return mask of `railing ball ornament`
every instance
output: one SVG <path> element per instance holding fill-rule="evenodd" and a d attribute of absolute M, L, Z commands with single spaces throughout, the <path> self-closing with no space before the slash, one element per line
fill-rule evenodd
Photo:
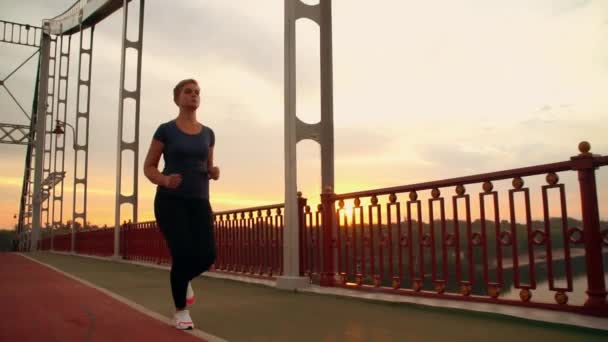
<path fill-rule="evenodd" d="M 445 291 L 445 284 L 443 282 L 439 282 L 435 284 L 435 291 L 439 294 L 443 294 Z"/>
<path fill-rule="evenodd" d="M 389 195 L 389 199 L 390 203 L 396 203 L 397 197 L 394 193 L 392 193 Z"/>
<path fill-rule="evenodd" d="M 380 283 L 381 283 L 380 279 L 381 279 L 380 275 L 374 275 L 374 279 L 373 283 L 374 287 L 380 287 Z"/>
<path fill-rule="evenodd" d="M 347 274 L 345 272 L 341 272 L 343 273 L 340 273 L 340 280 L 342 285 L 346 285 L 347 281 Z"/>
<path fill-rule="evenodd" d="M 556 302 L 561 305 L 563 305 L 567 304 L 569 298 L 568 298 L 567 294 L 563 291 L 557 291 L 554 297 Z"/>
<path fill-rule="evenodd" d="M 317 211 L 320 212 L 321 212 L 323 207 L 322 208 L 322 204 L 318 204 L 317 207 Z"/>
<path fill-rule="evenodd" d="M 460 290 L 460 294 L 464 296 L 469 296 L 471 293 L 472 292 L 471 287 L 470 285 L 461 285 Z"/>
<path fill-rule="evenodd" d="M 464 186 L 462 185 L 457 185 L 455 190 L 457 195 L 459 196 L 463 196 L 465 194 L 466 190 Z"/>
<path fill-rule="evenodd" d="M 523 302 L 529 302 L 532 297 L 532 294 L 530 290 L 528 289 L 522 289 L 519 294 L 520 298 Z"/>
<path fill-rule="evenodd" d="M 341 198 L 338 203 L 338 205 L 340 209 L 344 208 L 344 202 Z"/>
<path fill-rule="evenodd" d="M 490 285 L 488 288 L 488 294 L 491 298 L 495 299 L 498 298 L 499 294 L 499 290 L 497 286 L 493 285 Z"/>
<path fill-rule="evenodd" d="M 396 290 L 400 288 L 401 286 L 401 279 L 398 277 L 393 277 L 392 284 L 392 288 Z"/>
<path fill-rule="evenodd" d="M 358 198 L 355 198 L 354 202 L 354 206 L 356 207 L 360 207 L 361 202 L 360 199 L 361 198 L 356 197 Z"/>
<path fill-rule="evenodd" d="M 440 194 L 441 194 L 439 189 L 438 188 L 434 188 L 433 190 L 432 188 L 431 195 L 433 199 L 435 199 L 439 198 Z"/>
<path fill-rule="evenodd" d="M 586 141 L 583 141 L 579 143 L 578 148 L 581 153 L 581 155 L 589 155 L 590 153 L 591 147 L 590 143 Z"/>
<path fill-rule="evenodd" d="M 411 201 L 416 201 L 418 198 L 417 192 L 416 191 L 412 191 L 409 193 L 409 197 Z"/>
<path fill-rule="evenodd" d="M 513 179 L 512 184 L 514 188 L 515 189 L 519 190 L 523 188 L 524 184 L 524 182 L 522 178 L 521 177 L 517 177 Z"/>
<path fill-rule="evenodd" d="M 376 195 L 373 195 L 371 199 L 372 206 L 373 205 L 377 205 L 378 203 L 378 199 Z"/>
<path fill-rule="evenodd" d="M 546 177 L 546 180 L 549 185 L 554 185 L 558 183 L 559 181 L 559 177 L 556 173 L 550 172 L 552 173 L 548 173 Z"/>
<path fill-rule="evenodd" d="M 488 181 L 484 182 L 482 187 L 483 189 L 486 193 L 490 193 L 493 189 L 493 185 L 492 182 Z"/>
<path fill-rule="evenodd" d="M 306 213 L 310 213 L 311 208 L 309 207 L 311 206 L 307 205 L 305 207 L 305 211 Z"/>
<path fill-rule="evenodd" d="M 414 291 L 418 292 L 421 291 L 422 287 L 422 284 L 420 280 L 414 280 L 412 286 Z"/>

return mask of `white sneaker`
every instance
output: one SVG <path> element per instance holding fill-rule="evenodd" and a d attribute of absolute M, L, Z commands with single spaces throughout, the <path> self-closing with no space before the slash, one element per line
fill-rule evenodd
<path fill-rule="evenodd" d="M 195 302 L 196 298 L 190 282 L 188 284 L 186 298 L 186 303 L 189 305 L 193 305 Z"/>
<path fill-rule="evenodd" d="M 190 316 L 188 310 L 182 310 L 180 311 L 179 311 L 174 314 L 175 324 L 176 328 L 182 330 L 186 330 L 193 329 L 194 325 Z"/>

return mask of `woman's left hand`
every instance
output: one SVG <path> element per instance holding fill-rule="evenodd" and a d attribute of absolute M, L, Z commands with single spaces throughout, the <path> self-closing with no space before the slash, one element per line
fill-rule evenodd
<path fill-rule="evenodd" d="M 218 180 L 220 175 L 220 171 L 219 167 L 215 166 L 209 170 L 209 175 L 210 179 L 217 180 Z"/>

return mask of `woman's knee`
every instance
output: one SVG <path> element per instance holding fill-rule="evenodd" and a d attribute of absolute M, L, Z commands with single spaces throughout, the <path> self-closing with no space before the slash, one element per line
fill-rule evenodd
<path fill-rule="evenodd" d="M 204 253 L 202 254 L 197 258 L 196 273 L 199 274 L 209 270 L 211 266 L 215 261 L 215 252 L 211 252 L 213 253 Z"/>

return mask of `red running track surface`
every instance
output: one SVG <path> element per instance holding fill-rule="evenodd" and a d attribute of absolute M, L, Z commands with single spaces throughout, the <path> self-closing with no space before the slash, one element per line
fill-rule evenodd
<path fill-rule="evenodd" d="M 201 341 L 201 339 L 181 331 L 134 309 L 127 305 L 101 292 L 18 254 L 10 253 L 0 253 L 0 341 L 161 341 Z"/>

